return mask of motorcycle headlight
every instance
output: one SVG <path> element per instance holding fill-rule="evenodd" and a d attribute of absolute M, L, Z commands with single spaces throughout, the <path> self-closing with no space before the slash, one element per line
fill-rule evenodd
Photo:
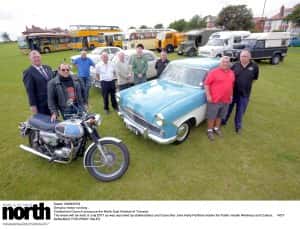
<path fill-rule="evenodd" d="M 159 127 L 160 125 L 160 127 L 164 125 L 164 116 L 160 113 L 158 113 L 155 117 L 155 122 Z"/>
<path fill-rule="evenodd" d="M 95 123 L 98 127 L 99 126 L 101 125 L 102 119 L 100 115 L 98 114 L 96 114 L 95 117 Z"/>

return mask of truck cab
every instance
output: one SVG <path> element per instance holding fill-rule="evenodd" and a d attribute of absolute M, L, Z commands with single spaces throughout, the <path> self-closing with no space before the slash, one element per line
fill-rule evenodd
<path fill-rule="evenodd" d="M 174 52 L 174 51 L 185 38 L 185 37 L 184 33 L 182 33 L 175 31 L 167 31 L 165 32 L 161 32 L 157 34 L 156 41 L 156 48 L 159 52 L 160 51 L 163 49 L 167 51 L 169 53 Z"/>
<path fill-rule="evenodd" d="M 267 33 L 253 33 L 243 41 L 240 45 L 236 45 L 233 49 L 225 50 L 223 54 L 230 57 L 233 61 L 238 60 L 241 50 L 246 49 L 251 52 L 252 59 L 257 60 L 270 60 L 270 64 L 279 64 L 284 58 L 287 55 L 288 45 L 290 37 L 290 33 L 286 32 L 269 32 Z"/>
<path fill-rule="evenodd" d="M 180 43 L 180 44 L 177 51 L 178 55 L 195 56 L 197 56 L 198 48 L 199 47 L 204 46 L 207 42 L 211 34 L 215 32 L 221 30 L 219 29 L 204 29 L 200 30 L 192 30 L 188 32 L 185 33 L 186 37 L 187 40 Z"/>

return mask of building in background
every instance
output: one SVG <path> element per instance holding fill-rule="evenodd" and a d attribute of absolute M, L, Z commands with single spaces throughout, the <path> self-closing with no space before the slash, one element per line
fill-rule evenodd
<path fill-rule="evenodd" d="M 284 5 L 282 5 L 279 12 L 271 17 L 266 19 L 264 25 L 264 32 L 281 31 L 285 31 L 293 33 L 299 33 L 300 31 L 300 27 L 295 26 L 292 22 L 287 22 L 287 21 L 283 19 L 288 15 L 292 13 L 294 9 L 294 7 L 290 8 L 285 8 Z"/>

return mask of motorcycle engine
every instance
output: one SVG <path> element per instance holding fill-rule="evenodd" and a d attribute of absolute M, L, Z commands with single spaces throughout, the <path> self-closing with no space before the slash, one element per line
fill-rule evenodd
<path fill-rule="evenodd" d="M 40 131 L 40 138 L 42 139 L 43 143 L 44 143 L 53 147 L 57 146 L 58 144 L 59 139 L 57 135 L 54 133 L 42 131 Z"/>
<path fill-rule="evenodd" d="M 63 147 L 59 149 L 56 149 L 54 152 L 55 155 L 61 158 L 69 158 L 70 156 L 71 150 L 72 152 L 71 148 Z"/>

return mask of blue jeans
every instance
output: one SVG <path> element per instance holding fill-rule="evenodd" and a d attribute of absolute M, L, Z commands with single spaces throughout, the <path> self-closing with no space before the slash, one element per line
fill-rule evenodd
<path fill-rule="evenodd" d="M 86 101 L 88 101 L 89 95 L 89 91 L 91 86 L 91 82 L 90 77 L 80 77 L 80 79 L 84 88 L 85 95 L 84 95 L 86 99 Z"/>
<path fill-rule="evenodd" d="M 245 112 L 248 105 L 249 99 L 249 97 L 239 96 L 235 97 L 234 97 L 232 102 L 229 107 L 227 114 L 224 120 L 223 119 L 223 123 L 226 123 L 228 120 L 233 110 L 234 106 L 235 105 L 236 105 L 236 109 L 235 118 L 234 123 L 235 121 L 235 128 L 237 129 L 241 129 L 242 127 L 242 122 L 243 116 Z"/>

